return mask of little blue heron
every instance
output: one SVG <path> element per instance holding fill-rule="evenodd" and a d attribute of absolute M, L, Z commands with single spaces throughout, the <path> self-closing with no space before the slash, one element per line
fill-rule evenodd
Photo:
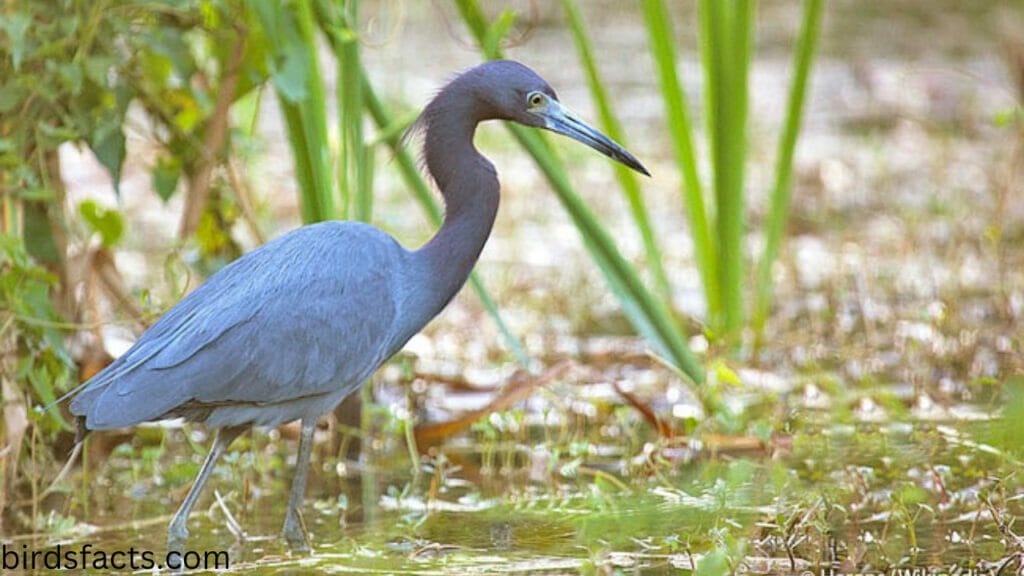
<path fill-rule="evenodd" d="M 217 460 L 240 433 L 252 426 L 275 426 L 301 419 L 297 462 L 282 533 L 295 551 L 308 549 L 298 515 L 304 495 L 316 421 L 354 391 L 448 304 L 464 284 L 491 231 L 499 202 L 499 184 L 494 166 L 473 147 L 476 125 L 490 119 L 508 120 L 565 134 L 644 174 L 649 173 L 632 155 L 562 106 L 550 85 L 526 66 L 512 61 L 491 61 L 455 76 L 427 105 L 415 126 L 424 130 L 423 156 L 425 165 L 444 198 L 446 219 L 437 234 L 418 250 L 408 251 L 387 233 L 364 223 L 331 221 L 304 226 L 263 245 L 221 269 L 161 317 L 127 352 L 76 390 L 70 409 L 77 418 L 79 441 L 90 431 L 118 428 L 161 419 L 180 418 L 217 430 L 214 442 L 190 490 L 168 526 L 168 547 L 179 551 L 188 537 L 187 519 Z"/>

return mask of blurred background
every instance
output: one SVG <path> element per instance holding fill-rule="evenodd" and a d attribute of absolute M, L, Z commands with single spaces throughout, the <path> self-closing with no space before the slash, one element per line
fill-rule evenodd
<path fill-rule="evenodd" d="M 628 147 L 653 173 L 639 178 L 572 142 L 488 122 L 478 130 L 476 145 L 498 167 L 503 207 L 470 286 L 319 431 L 309 525 L 325 566 L 490 570 L 501 556 L 517 571 L 666 573 L 679 569 L 785 571 L 807 566 L 935 565 L 966 558 L 977 566 L 1021 565 L 1024 549 L 1010 519 L 1024 513 L 1020 467 L 1024 395 L 1021 319 L 1024 307 L 1024 5 L 1019 1 L 812 0 L 479 2 L 194 0 L 187 2 L 49 0 L 0 6 L 0 188 L 3 194 L 0 264 L 0 344 L 3 402 L 0 540 L 50 542 L 60 538 L 138 539 L 160 549 L 163 517 L 181 499 L 200 461 L 206 432 L 174 423 L 91 437 L 84 465 L 51 487 L 74 438 L 64 408 L 35 411 L 106 365 L 177 300 L 233 258 L 301 224 L 326 219 L 366 219 L 415 248 L 437 230 L 440 198 L 418 168 L 418 142 L 399 140 L 424 104 L 454 74 L 491 57 L 519 59 L 549 81 L 562 102 Z M 223 497 L 193 532 L 204 546 L 231 546 L 236 559 L 277 570 L 291 566 L 271 539 L 284 508 L 268 501 L 287 488 L 290 427 L 241 438 L 216 481 Z M 231 529 L 233 514 L 249 534 Z"/>

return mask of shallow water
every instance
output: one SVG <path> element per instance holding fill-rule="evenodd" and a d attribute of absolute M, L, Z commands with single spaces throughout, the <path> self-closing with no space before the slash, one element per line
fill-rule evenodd
<path fill-rule="evenodd" d="M 819 411 L 798 409 L 791 429 L 753 452 L 735 449 L 736 438 L 708 437 L 703 442 L 644 438 L 638 453 L 581 439 L 568 446 L 542 439 L 551 430 L 529 429 L 524 437 L 539 439 L 534 445 L 498 437 L 489 452 L 453 449 L 461 462 L 425 457 L 419 478 L 412 476 L 407 455 L 401 451 L 369 453 L 362 464 L 327 455 L 320 443 L 303 517 L 315 550 L 311 556 L 292 556 L 279 535 L 291 469 L 283 461 L 293 445 L 256 436 L 221 464 L 190 522 L 190 549 L 227 551 L 232 569 L 261 574 L 342 573 L 456 574 L 675 573 L 721 551 L 733 567 L 756 573 L 785 573 L 820 567 L 876 568 L 944 566 L 989 569 L 1011 560 L 1019 545 L 1003 530 L 1012 517 L 1024 514 L 1020 450 L 1010 442 L 1016 433 L 1001 423 L 909 420 L 877 424 L 853 417 L 841 422 Z M 7 545 L 42 549 L 60 542 L 66 549 L 88 544 L 107 553 L 132 547 L 162 555 L 166 523 L 189 483 L 186 473 L 199 459 L 164 450 L 153 470 L 140 471 L 127 449 L 119 449 L 98 477 L 81 478 L 93 487 L 88 509 L 74 511 L 96 528 L 65 519 L 64 532 L 52 516 L 49 535 L 16 538 Z M 232 535 L 224 509 L 241 525 L 245 539 Z M 495 463 L 491 471 L 480 467 L 489 459 Z"/>

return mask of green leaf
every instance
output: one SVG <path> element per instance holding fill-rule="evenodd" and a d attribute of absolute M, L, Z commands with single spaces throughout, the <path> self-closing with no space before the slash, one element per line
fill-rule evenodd
<path fill-rule="evenodd" d="M 772 297 L 772 270 L 780 248 L 785 227 L 790 212 L 793 165 L 793 159 L 804 112 L 804 101 L 809 91 L 808 85 L 821 27 L 824 0 L 804 0 L 803 17 L 793 56 L 793 72 L 788 99 L 787 109 L 782 132 L 779 138 L 775 169 L 775 181 L 765 225 L 765 245 L 758 267 L 757 289 L 753 321 L 754 327 L 759 340 L 763 338 Z"/>
<path fill-rule="evenodd" d="M 233 104 L 230 111 L 232 125 L 237 126 L 250 138 L 254 137 L 262 99 L 262 88 L 258 89 L 254 89 L 240 96 Z"/>
<path fill-rule="evenodd" d="M 41 135 L 45 137 L 44 144 L 55 146 L 66 141 L 71 141 L 79 138 L 78 132 L 71 128 L 63 126 L 54 126 L 50 121 L 42 122 L 37 126 Z"/>
<path fill-rule="evenodd" d="M 671 17 L 664 0 L 643 0 L 642 6 L 650 44 L 650 50 L 656 66 L 667 123 L 666 128 L 672 141 L 675 163 L 682 176 L 682 193 L 694 249 L 694 254 L 704 289 L 704 295 L 712 325 L 717 324 L 717 320 L 721 315 L 721 298 L 717 277 L 717 250 L 711 235 L 703 190 L 698 169 L 694 132 L 689 115 L 687 98 L 678 75 L 678 58 L 675 46 L 675 34 L 672 28 Z"/>
<path fill-rule="evenodd" d="M 94 132 L 89 141 L 89 145 L 100 163 L 108 170 L 114 181 L 115 190 L 119 188 L 122 165 L 125 157 L 125 137 L 119 125 L 108 125 L 101 127 Z"/>
<path fill-rule="evenodd" d="M 197 72 L 197 67 L 186 36 L 175 30 L 163 28 L 158 28 L 153 31 L 147 46 L 152 50 L 152 55 L 157 60 L 161 59 L 165 61 L 162 65 L 168 66 L 168 73 L 172 70 L 181 78 L 189 78 Z"/>
<path fill-rule="evenodd" d="M 12 80 L 0 87 L 0 113 L 5 113 L 12 110 L 23 102 L 24 90 L 16 81 Z"/>
<path fill-rule="evenodd" d="M 299 103 L 307 99 L 308 66 L 305 59 L 306 51 L 302 45 L 296 44 L 289 44 L 284 48 L 281 65 L 272 72 L 271 77 L 275 87 L 281 96 L 292 103 Z"/>
<path fill-rule="evenodd" d="M 18 197 L 26 201 L 43 202 L 53 201 L 56 197 L 56 193 L 51 189 L 37 186 L 22 189 L 16 193 Z"/>
<path fill-rule="evenodd" d="M 173 117 L 173 123 L 184 133 L 191 133 L 205 120 L 203 111 L 200 104 L 191 92 L 183 90 L 176 90 L 169 94 L 174 96 L 174 101 L 176 108 L 176 112 Z"/>
<path fill-rule="evenodd" d="M 154 52 L 146 51 L 139 57 L 141 72 L 148 82 L 152 82 L 156 85 L 163 85 L 167 84 L 173 70 L 173 64 L 170 58 L 163 54 L 153 51 Z"/>
<path fill-rule="evenodd" d="M 116 65 L 117 61 L 113 58 L 109 56 L 93 56 L 85 59 L 83 66 L 86 78 L 98 86 L 107 86 L 109 73 L 112 68 Z"/>
<path fill-rule="evenodd" d="M 100 234 L 102 242 L 105 247 L 111 247 L 117 243 L 123 235 L 124 229 L 124 223 L 121 215 L 118 211 L 105 209 L 92 200 L 85 200 L 77 206 L 79 213 L 92 230 Z"/>
<path fill-rule="evenodd" d="M 53 237 L 50 215 L 46 205 L 38 203 L 25 203 L 24 210 L 22 234 L 27 254 L 40 263 L 46 266 L 57 266 L 62 262 L 63 254 L 57 247 Z"/>
<path fill-rule="evenodd" d="M 742 380 L 737 373 L 730 368 L 723 362 L 716 362 L 713 367 L 718 381 L 733 386 L 742 386 Z"/>
<path fill-rule="evenodd" d="M 722 549 L 717 549 L 703 557 L 699 563 L 693 576 L 723 576 L 730 573 L 726 551 Z"/>
<path fill-rule="evenodd" d="M 166 203 L 176 190 L 182 171 L 182 166 L 180 158 L 173 156 L 166 156 L 158 159 L 157 163 L 152 172 L 152 184 L 158 196 Z"/>
<path fill-rule="evenodd" d="M 14 70 L 18 71 L 23 60 L 25 49 L 25 41 L 26 33 L 31 23 L 31 19 L 27 14 L 19 12 L 15 12 L 6 16 L 0 22 L 0 27 L 7 33 L 8 43 Z"/>
<path fill-rule="evenodd" d="M 307 222 L 315 222 L 336 217 L 326 107 L 315 33 L 315 22 L 310 4 L 303 2 L 298 4 L 296 10 L 272 9 L 265 3 L 252 1 L 247 4 L 259 17 L 274 63 L 283 62 L 282 66 L 276 66 L 270 75 L 282 109 L 298 180 L 303 218 Z"/>
<path fill-rule="evenodd" d="M 611 138 L 623 146 L 627 145 L 622 128 L 613 110 L 609 95 L 600 76 L 589 37 L 586 31 L 582 16 L 574 0 L 562 0 L 562 4 L 586 75 L 591 94 L 598 111 L 603 131 Z M 669 304 L 672 300 L 672 290 L 664 270 L 661 253 L 642 193 L 641 187 L 636 173 L 624 165 L 616 164 L 614 168 L 623 195 L 630 208 L 634 222 L 643 241 L 652 277 L 662 300 Z"/>
<path fill-rule="evenodd" d="M 83 70 L 76 62 L 62 63 L 58 67 L 58 74 L 64 86 L 71 94 L 76 96 L 81 93 L 83 82 Z"/>
<path fill-rule="evenodd" d="M 500 50 L 502 41 L 508 34 L 515 22 L 516 18 L 516 12 L 512 10 L 505 10 L 500 14 L 496 20 L 489 25 L 482 41 L 484 53 L 492 53 Z"/>

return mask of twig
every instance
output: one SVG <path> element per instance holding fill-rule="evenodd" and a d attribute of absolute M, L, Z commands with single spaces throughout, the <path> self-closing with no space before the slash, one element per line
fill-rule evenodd
<path fill-rule="evenodd" d="M 213 112 L 195 176 L 192 180 L 186 198 L 179 230 L 179 237 L 183 239 L 192 234 L 195 230 L 209 197 L 213 169 L 217 162 L 219 151 L 223 149 L 228 132 L 230 107 L 234 99 L 244 54 L 245 37 L 240 29 L 237 40 L 224 77 L 219 88 L 219 95 Z"/>
<path fill-rule="evenodd" d="M 110 251 L 105 248 L 100 248 L 92 252 L 89 258 L 89 266 L 99 280 L 101 285 L 117 306 L 121 307 L 132 319 L 138 326 L 144 329 L 148 326 L 144 312 L 129 295 L 128 289 L 120 272 L 117 268 Z"/>
<path fill-rule="evenodd" d="M 219 490 L 215 490 L 214 493 L 217 505 L 225 516 L 225 521 L 228 529 L 236 539 L 238 541 L 243 543 L 246 539 L 246 535 L 240 524 L 238 522 L 228 508 L 221 495 Z"/>
<path fill-rule="evenodd" d="M 83 442 L 77 442 L 74 447 L 66 462 L 55 478 L 45 490 L 39 495 L 39 499 L 43 498 L 54 491 L 57 487 L 65 478 L 69 473 L 81 453 Z"/>
<path fill-rule="evenodd" d="M 226 163 L 226 173 L 231 187 L 235 194 L 242 217 L 253 236 L 260 245 L 264 244 L 266 240 L 265 236 L 260 229 L 252 203 L 251 190 L 246 181 L 239 174 L 235 166 L 235 162 L 229 159 Z"/>
<path fill-rule="evenodd" d="M 672 425 L 658 417 L 653 410 L 633 394 L 622 389 L 617 381 L 613 385 L 615 390 L 624 400 L 638 411 L 650 425 L 658 431 L 660 436 L 664 438 L 674 438 L 677 434 Z"/>

